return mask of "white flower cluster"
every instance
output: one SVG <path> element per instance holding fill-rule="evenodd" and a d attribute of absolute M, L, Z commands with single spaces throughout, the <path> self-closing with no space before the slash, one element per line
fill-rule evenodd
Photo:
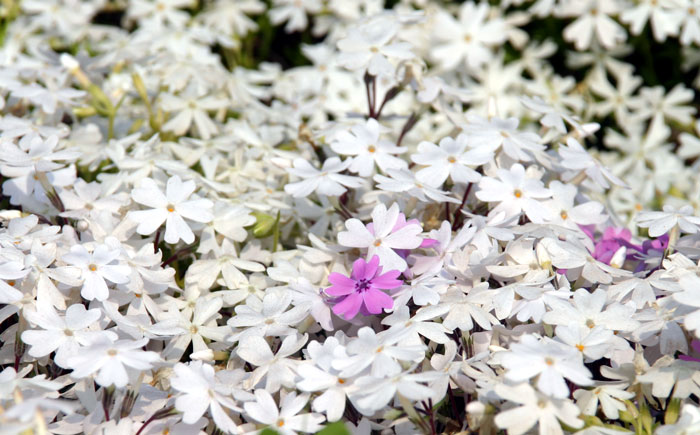
<path fill-rule="evenodd" d="M 700 85 L 700 0 L 521 0 L 442 2 L 427 0 L 107 0 L 5 0 L 0 9 L 0 182 L 0 434 L 247 434 L 494 433 L 679 434 L 700 433 L 700 123 L 695 119 Z"/>

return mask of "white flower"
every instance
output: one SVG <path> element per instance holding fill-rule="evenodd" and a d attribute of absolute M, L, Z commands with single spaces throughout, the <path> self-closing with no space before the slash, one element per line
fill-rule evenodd
<path fill-rule="evenodd" d="M 347 344 L 347 355 L 344 354 L 333 360 L 332 367 L 340 372 L 341 377 L 353 377 L 367 370 L 371 376 L 381 377 L 401 373 L 401 366 L 398 361 L 411 362 L 418 362 L 424 357 L 425 345 L 402 345 L 398 344 L 408 333 L 402 328 L 398 326 L 376 333 L 369 327 L 363 327 L 357 333 L 357 337 Z"/>
<path fill-rule="evenodd" d="M 195 303 L 191 321 L 186 313 L 177 312 L 173 315 L 166 313 L 163 314 L 161 320 L 175 323 L 184 332 L 172 339 L 168 345 L 162 352 L 163 358 L 179 360 L 191 342 L 193 347 L 193 352 L 205 351 L 209 348 L 205 340 L 206 339 L 216 342 L 224 341 L 226 335 L 230 332 L 230 328 L 226 326 L 218 326 L 216 320 L 222 317 L 219 312 L 222 307 L 223 302 L 221 297 L 211 297 L 207 298 L 201 297 Z"/>
<path fill-rule="evenodd" d="M 204 414 L 209 409 L 215 424 L 221 429 L 230 433 L 237 433 L 237 426 L 225 411 L 223 407 L 236 411 L 241 411 L 232 399 L 227 388 L 218 381 L 213 367 L 198 361 L 194 361 L 187 364 L 178 363 L 173 368 L 175 376 L 170 381 L 173 388 L 182 393 L 176 398 L 175 405 L 177 409 L 183 413 L 183 422 L 194 425 Z"/>
<path fill-rule="evenodd" d="M 411 45 L 406 42 L 391 42 L 399 29 L 399 26 L 395 19 L 386 15 L 380 15 L 365 24 L 352 28 L 347 37 L 339 40 L 337 44 L 341 52 L 338 61 L 340 65 L 352 70 L 361 70 L 366 69 L 370 75 L 393 75 L 395 69 L 389 59 L 396 59 L 403 60 L 412 58 L 416 56 L 410 51 Z"/>
<path fill-rule="evenodd" d="M 578 190 L 575 185 L 561 183 L 559 180 L 553 180 L 548 187 L 552 194 L 552 199 L 544 202 L 543 205 L 550 210 L 548 222 L 568 228 L 578 230 L 580 225 L 585 225 L 600 224 L 606 221 L 607 217 L 604 213 L 604 208 L 601 203 L 594 201 L 589 201 L 578 205 L 574 205 L 575 200 Z"/>
<path fill-rule="evenodd" d="M 460 204 L 459 200 L 447 195 L 448 192 L 441 191 L 427 183 L 423 183 L 416 179 L 416 175 L 411 171 L 407 169 L 387 169 L 388 177 L 378 174 L 373 177 L 377 184 L 376 188 L 390 192 L 405 192 L 409 195 L 423 202 L 450 202 Z"/>
<path fill-rule="evenodd" d="M 672 205 L 664 205 L 663 211 L 651 211 L 641 212 L 635 217 L 639 227 L 648 228 L 649 237 L 658 237 L 666 233 L 677 225 L 683 233 L 694 234 L 700 231 L 700 217 L 693 216 L 694 211 L 691 205 L 686 205 L 677 210 Z"/>
<path fill-rule="evenodd" d="M 436 317 L 442 316 L 448 312 L 450 307 L 446 305 L 430 306 L 421 308 L 411 317 L 408 306 L 398 307 L 393 313 L 382 320 L 382 324 L 391 326 L 398 325 L 402 325 L 407 331 L 408 336 L 402 341 L 408 344 L 421 344 L 422 342 L 420 335 L 435 343 L 444 344 L 450 341 L 446 334 L 452 332 L 443 325 L 434 321 Z"/>
<path fill-rule="evenodd" d="M 436 255 L 413 255 L 415 262 L 411 269 L 414 274 L 419 275 L 423 274 L 430 275 L 436 274 L 442 269 L 445 264 L 449 265 L 453 254 L 465 246 L 473 238 L 476 228 L 469 223 L 461 228 L 454 237 L 452 232 L 451 225 L 448 221 L 443 221 L 438 230 L 433 230 L 429 233 L 428 238 L 437 241 L 436 245 L 431 247 L 436 251 Z"/>
<path fill-rule="evenodd" d="M 318 14 L 322 9 L 322 2 L 319 0 L 274 0 L 274 7 L 268 11 L 272 24 L 278 25 L 286 21 L 285 32 L 290 33 L 306 29 L 308 22 L 307 14 Z"/>
<path fill-rule="evenodd" d="M 676 36 L 680 28 L 680 22 L 683 16 L 681 11 L 677 9 L 672 9 L 672 2 L 668 0 L 643 0 L 634 6 L 627 9 L 621 13 L 620 20 L 624 23 L 629 25 L 632 34 L 637 35 L 641 33 L 649 20 L 655 41 L 662 42 L 666 40 L 667 36 Z"/>
<path fill-rule="evenodd" d="M 102 317 L 100 309 L 86 310 L 82 304 L 75 304 L 68 307 L 64 316 L 60 316 L 51 305 L 44 304 L 37 307 L 38 311 L 25 311 L 24 315 L 28 321 L 43 329 L 23 331 L 21 338 L 23 342 L 31 346 L 28 352 L 33 357 L 43 357 L 55 351 L 54 361 L 59 367 L 67 368 L 67 358 L 80 352 L 81 346 L 88 346 L 91 342 L 105 338 L 113 341 L 118 338 L 117 334 L 111 331 L 90 330 L 86 329 Z"/>
<path fill-rule="evenodd" d="M 305 197 L 314 192 L 323 195 L 338 196 L 347 191 L 346 187 L 355 188 L 362 186 L 362 180 L 357 177 L 339 174 L 344 170 L 348 169 L 353 160 L 349 158 L 342 162 L 338 157 L 332 157 L 324 161 L 320 170 L 315 168 L 305 159 L 298 158 L 293 161 L 294 168 L 288 169 L 288 172 L 303 179 L 302 181 L 287 184 L 284 188 L 287 193 L 295 197 Z"/>
<path fill-rule="evenodd" d="M 475 321 L 482 328 L 486 330 L 491 330 L 492 326 L 498 324 L 498 320 L 486 309 L 482 308 L 487 304 L 490 304 L 494 297 L 488 290 L 488 283 L 482 283 L 472 288 L 467 288 L 460 286 L 451 288 L 441 300 L 441 303 L 448 307 L 449 311 L 442 324 L 450 330 L 459 329 L 464 331 L 473 329 Z"/>
<path fill-rule="evenodd" d="M 551 191 L 545 187 L 540 180 L 527 175 L 523 166 L 515 163 L 510 169 L 497 169 L 498 179 L 483 177 L 479 183 L 479 190 L 475 194 L 480 201 L 500 203 L 492 210 L 493 214 L 504 210 L 508 216 L 515 216 L 523 212 L 533 223 L 543 223 L 549 216 L 548 210 L 537 200 L 551 197 Z"/>
<path fill-rule="evenodd" d="M 576 49 L 580 51 L 588 49 L 592 45 L 594 35 L 599 43 L 605 48 L 610 49 L 627 39 L 627 35 L 625 29 L 611 17 L 621 11 L 618 2 L 607 0 L 581 0 L 565 2 L 560 15 L 578 17 L 564 29 L 563 37 L 566 41 L 573 42 Z"/>
<path fill-rule="evenodd" d="M 537 134 L 530 132 L 522 132 L 517 129 L 519 122 L 516 118 L 501 119 L 496 117 L 487 119 L 474 115 L 469 115 L 467 124 L 462 124 L 462 130 L 467 134 L 472 147 L 477 149 L 481 148 L 495 152 L 500 149 L 507 155 L 517 161 L 531 161 L 533 156 L 543 151 L 545 147 L 541 143 L 541 139 Z"/>
<path fill-rule="evenodd" d="M 680 36 L 680 41 L 682 45 L 700 44 L 700 21 L 697 12 L 700 8 L 700 2 L 697 0 L 678 0 L 676 3 L 685 8 L 685 12 L 682 16 L 682 30 Z"/>
<path fill-rule="evenodd" d="M 380 140 L 380 133 L 387 131 L 373 117 L 366 121 L 365 125 L 359 124 L 352 126 L 349 132 L 345 131 L 340 133 L 330 145 L 332 150 L 339 154 L 353 156 L 349 170 L 363 177 L 367 177 L 373 174 L 375 169 L 375 164 L 384 172 L 388 169 L 398 169 L 407 167 L 407 162 L 393 155 L 403 153 L 408 149 L 404 147 L 397 147 L 393 142 L 386 140 Z"/>
<path fill-rule="evenodd" d="M 490 161 L 493 157 L 493 153 L 489 148 L 483 147 L 479 148 L 469 143 L 469 138 L 464 134 L 459 134 L 456 139 L 445 137 L 439 143 L 439 147 L 432 143 L 425 141 L 418 144 L 418 152 L 410 156 L 413 162 L 427 166 L 417 172 L 416 178 L 420 181 L 435 187 L 440 187 L 449 176 L 454 183 L 472 183 L 480 181 L 481 175 L 473 169 Z M 466 151 L 467 147 L 472 148 Z"/>
<path fill-rule="evenodd" d="M 556 330 L 556 337 L 564 343 L 577 349 L 585 358 L 586 362 L 592 362 L 600 359 L 612 349 L 613 345 L 611 340 L 614 336 L 614 332 L 602 326 L 598 325 L 591 328 L 587 326 L 574 323 L 567 326 L 557 326 Z"/>
<path fill-rule="evenodd" d="M 149 340 L 145 338 L 141 340 L 122 340 L 114 341 L 107 339 L 101 339 L 84 348 L 77 354 L 68 358 L 66 365 L 73 370 L 71 376 L 78 379 L 86 377 L 98 372 L 95 380 L 99 385 L 106 386 L 113 385 L 118 388 L 123 388 L 137 376 L 129 377 L 129 369 L 133 371 L 141 371 L 150 369 L 161 359 L 156 352 L 142 350 L 141 348 L 147 344 Z"/>
<path fill-rule="evenodd" d="M 366 415 L 371 415 L 375 412 L 383 408 L 394 398 L 397 393 L 409 400 L 416 402 L 430 398 L 433 394 L 433 389 L 423 384 L 439 379 L 443 374 L 433 371 L 426 371 L 418 373 L 407 373 L 403 372 L 387 377 L 366 376 L 359 379 L 355 384 L 357 388 L 351 395 L 351 401 L 359 411 Z"/>
<path fill-rule="evenodd" d="M 100 301 L 106 300 L 109 296 L 108 286 L 105 280 L 109 281 L 116 284 L 124 284 L 129 282 L 129 276 L 132 270 L 129 266 L 116 263 L 121 255 L 121 251 L 106 244 L 100 244 L 95 247 L 91 254 L 84 245 L 73 245 L 68 253 L 61 258 L 70 265 L 78 267 L 81 271 L 81 278 L 83 282 L 81 290 L 81 296 L 88 300 L 96 299 Z"/>
<path fill-rule="evenodd" d="M 552 341 L 538 340 L 534 335 L 524 335 L 519 342 L 511 345 L 511 351 L 501 357 L 501 363 L 506 370 L 506 379 L 516 382 L 523 382 L 538 375 L 536 386 L 544 394 L 557 398 L 564 398 L 569 396 L 569 390 L 563 378 L 568 379 L 576 384 L 585 386 L 592 384 L 591 373 L 583 364 L 582 358 L 576 349 L 568 348 Z"/>
<path fill-rule="evenodd" d="M 296 334 L 285 337 L 275 355 L 266 340 L 261 336 L 248 336 L 241 339 L 236 349 L 237 356 L 256 367 L 244 384 L 249 388 L 254 388 L 265 378 L 265 389 L 272 393 L 279 391 L 281 387 L 293 388 L 295 384 L 295 371 L 298 361 L 289 357 L 297 353 L 307 342 L 309 336 Z"/>
<path fill-rule="evenodd" d="M 229 102 L 225 99 L 213 96 L 206 96 L 197 95 L 192 89 L 188 88 L 187 95 L 177 96 L 170 94 L 166 94 L 161 97 L 163 109 L 169 112 L 178 112 L 161 127 L 166 131 L 171 131 L 180 136 L 186 133 L 190 128 L 193 120 L 201 138 L 207 140 L 218 132 L 218 128 L 208 115 L 207 111 L 219 110 L 227 106 Z"/>
<path fill-rule="evenodd" d="M 599 384 L 590 390 L 582 389 L 575 390 L 573 394 L 578 406 L 584 415 L 596 415 L 599 403 L 605 416 L 610 419 L 619 419 L 619 411 L 626 411 L 627 407 L 623 401 L 631 399 L 635 395 L 634 392 L 624 390 L 627 384 L 617 382 L 609 383 Z"/>
<path fill-rule="evenodd" d="M 591 293 L 586 289 L 575 290 L 572 301 L 552 298 L 546 301 L 551 310 L 546 313 L 543 318 L 544 322 L 553 325 L 562 325 L 567 326 L 576 324 L 590 328 L 600 325 L 611 331 L 631 332 L 640 326 L 639 322 L 631 318 L 635 311 L 633 306 L 620 304 L 615 302 L 606 306 L 607 298 L 607 292 L 600 287 Z"/>
<path fill-rule="evenodd" d="M 520 406 L 502 411 L 496 416 L 494 421 L 499 428 L 507 430 L 509 435 L 520 435 L 525 433 L 539 422 L 538 431 L 540 435 L 563 435 L 564 433 L 558 420 L 573 428 L 579 428 L 583 426 L 584 422 L 578 418 L 580 412 L 577 406 L 567 399 L 560 399 L 552 398 L 538 394 L 529 384 L 520 384 L 516 386 L 509 386 L 505 384 L 497 384 L 494 389 L 497 394 L 504 399 L 520 404 Z"/>
<path fill-rule="evenodd" d="M 281 398 L 281 409 L 278 409 L 277 405 L 269 392 L 265 390 L 255 390 L 255 402 L 246 402 L 244 406 L 246 413 L 253 419 L 263 424 L 269 425 L 278 433 L 282 435 L 291 435 L 301 432 L 307 433 L 312 432 L 316 432 L 322 428 L 321 424 L 324 420 L 322 415 L 315 413 L 309 413 L 299 414 L 307 403 L 309 398 L 309 394 L 302 394 L 298 396 L 295 392 L 288 393 Z"/>
<path fill-rule="evenodd" d="M 577 176 L 577 174 L 584 173 L 600 186 L 606 189 L 610 187 L 608 181 L 618 186 L 626 187 L 626 184 L 611 172 L 608 168 L 604 166 L 587 152 L 576 139 L 569 137 L 566 146 L 561 145 L 558 151 L 562 159 L 560 163 L 564 168 L 577 171 L 574 175 L 568 178 L 569 180 Z"/>
<path fill-rule="evenodd" d="M 10 304 L 18 301 L 23 298 L 23 293 L 15 287 L 17 280 L 25 278 L 30 271 L 29 269 L 25 269 L 24 265 L 19 261 L 9 261 L 4 263 L 0 264 L 0 304 Z M 7 279 L 10 283 L 6 282 Z"/>
<path fill-rule="evenodd" d="M 261 303 L 258 299 L 248 298 L 247 303 L 236 306 L 235 310 L 236 314 L 227 321 L 228 325 L 236 328 L 241 327 L 246 328 L 234 335 L 234 341 L 251 335 L 270 336 L 281 336 L 292 335 L 297 332 L 292 326 L 301 322 L 308 315 L 306 306 L 300 306 L 287 310 L 292 300 L 292 296 L 287 292 L 278 293 L 267 291 Z"/>
<path fill-rule="evenodd" d="M 222 274 L 226 285 L 237 288 L 247 282 L 246 277 L 241 270 L 252 272 L 262 272 L 266 269 L 262 264 L 252 261 L 240 258 L 236 252 L 234 244 L 225 238 L 220 248 L 214 250 L 216 258 L 196 260 L 187 270 L 186 278 L 186 282 L 197 286 L 202 289 L 209 289 Z"/>
<path fill-rule="evenodd" d="M 457 68 L 461 62 L 465 63 L 469 69 L 476 70 L 480 68 L 493 57 L 492 47 L 499 46 L 507 39 L 507 26 L 502 18 L 489 16 L 490 6 L 484 3 L 465 2 L 460 6 L 458 20 L 444 10 L 437 15 L 433 29 L 433 33 L 439 43 L 429 51 L 431 56 L 439 62 L 442 68 L 449 70 Z"/>
<path fill-rule="evenodd" d="M 195 236 L 185 219 L 203 223 L 210 222 L 213 218 L 211 211 L 213 204 L 210 200 L 196 197 L 194 199 L 188 200 L 196 188 L 195 181 L 189 180 L 184 182 L 176 175 L 168 179 L 165 196 L 154 180 L 147 178 L 142 181 L 140 187 L 132 190 L 132 198 L 138 203 L 152 208 L 148 210 L 131 211 L 129 215 L 131 219 L 138 223 L 137 232 L 143 235 L 149 235 L 153 233 L 165 222 L 166 228 L 164 239 L 167 243 L 176 243 L 182 239 L 185 243 L 190 244 L 194 242 Z"/>
<path fill-rule="evenodd" d="M 323 393 L 314 399 L 312 403 L 314 411 L 325 412 L 329 422 L 338 421 L 342 416 L 345 409 L 347 394 L 354 389 L 351 379 L 340 377 L 340 371 L 335 369 L 331 366 L 332 358 L 344 355 L 344 348 L 335 337 L 330 336 L 322 344 L 314 340 L 305 348 L 314 364 L 299 364 L 296 369 L 297 373 L 302 379 L 296 382 L 296 387 L 302 391 L 323 391 Z"/>
<path fill-rule="evenodd" d="M 667 92 L 664 87 L 659 86 L 644 88 L 640 89 L 640 98 L 635 100 L 633 106 L 636 111 L 634 116 L 644 120 L 652 118 L 654 122 L 661 122 L 664 118 L 680 122 L 685 125 L 691 124 L 694 120 L 694 116 L 696 109 L 692 104 L 694 97 L 694 91 L 690 88 L 686 87 L 683 83 L 679 83 Z"/>
<path fill-rule="evenodd" d="M 422 231 L 421 226 L 416 223 L 408 223 L 400 212 L 398 204 L 394 203 L 388 210 L 384 204 L 380 204 L 375 207 L 372 213 L 373 220 L 371 230 L 358 219 L 353 218 L 346 221 L 345 225 L 348 231 L 338 233 L 338 242 L 344 246 L 368 249 L 367 258 L 371 258 L 377 254 L 384 271 L 395 270 L 404 271 L 407 267 L 407 262 L 394 250 L 399 249 L 415 249 L 422 243 L 422 238 L 418 236 Z"/>

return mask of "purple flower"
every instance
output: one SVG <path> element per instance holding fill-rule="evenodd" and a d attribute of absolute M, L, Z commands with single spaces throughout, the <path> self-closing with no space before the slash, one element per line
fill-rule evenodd
<path fill-rule="evenodd" d="M 634 250 L 639 251 L 641 247 L 631 243 L 631 233 L 629 229 L 625 228 L 608 227 L 605 231 L 601 239 L 596 243 L 593 255 L 594 258 L 609 265 L 612 258 L 619 249 L 624 246 L 629 250 Z M 633 254 L 630 252 L 627 256 L 627 258 L 632 258 Z"/>
<path fill-rule="evenodd" d="M 404 283 L 396 278 L 402 273 L 397 270 L 391 270 L 383 274 L 382 269 L 379 265 L 379 257 L 375 255 L 367 262 L 360 258 L 353 263 L 353 268 L 350 278 L 339 273 L 331 273 L 328 278 L 332 286 L 325 290 L 328 295 L 342 297 L 333 308 L 333 312 L 337 315 L 342 315 L 347 319 L 353 319 L 361 310 L 363 314 L 379 314 L 384 309 L 390 309 L 393 305 L 393 299 L 381 290 L 386 289 L 395 289 Z"/>
<path fill-rule="evenodd" d="M 700 358 L 693 357 L 688 355 L 679 355 L 679 359 L 686 361 L 691 361 L 700 362 Z M 694 349 L 696 353 L 700 354 L 700 340 L 692 340 L 691 343 L 692 348 Z"/>

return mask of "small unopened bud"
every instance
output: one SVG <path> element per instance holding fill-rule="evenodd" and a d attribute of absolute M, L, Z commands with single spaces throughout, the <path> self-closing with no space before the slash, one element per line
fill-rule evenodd
<path fill-rule="evenodd" d="M 89 228 L 89 224 L 86 220 L 82 219 L 78 221 L 76 226 L 78 230 L 79 231 L 83 232 L 88 230 Z"/>
<path fill-rule="evenodd" d="M 80 65 L 78 61 L 72 56 L 70 54 L 64 53 L 60 55 L 60 61 L 63 67 L 64 66 L 71 74 L 74 70 L 78 70 L 80 69 Z"/>
<path fill-rule="evenodd" d="M 611 259 L 610 262 L 610 266 L 618 269 L 622 267 L 625 261 L 627 248 L 625 246 L 621 246 L 615 253 Z"/>
<path fill-rule="evenodd" d="M 89 107 L 77 107 L 72 109 L 73 112 L 77 117 L 82 118 L 93 116 L 97 114 L 97 112 L 95 108 L 91 106 L 87 106 Z"/>
<path fill-rule="evenodd" d="M 260 212 L 253 212 L 252 215 L 256 218 L 256 222 L 253 227 L 253 235 L 257 238 L 263 238 L 267 237 L 271 235 L 276 221 L 274 217 L 264 213 Z"/>
<path fill-rule="evenodd" d="M 668 425 L 674 424 L 677 422 L 681 405 L 681 399 L 677 398 L 672 398 L 668 403 L 664 417 L 664 423 Z"/>
<path fill-rule="evenodd" d="M 551 271 L 552 266 L 552 262 L 551 257 L 549 253 L 543 244 L 538 243 L 536 247 L 536 255 L 539 264 L 541 268 Z"/>
<path fill-rule="evenodd" d="M 474 401 L 466 404 L 467 420 L 471 429 L 478 429 L 486 413 L 486 408 L 484 404 L 478 401 Z"/>
<path fill-rule="evenodd" d="M 210 362 L 214 360 L 214 352 L 210 349 L 205 349 L 205 350 L 194 352 L 190 355 L 190 359 L 195 360 Z"/>
<path fill-rule="evenodd" d="M 79 83 L 82 88 L 87 88 L 92 84 L 90 80 L 87 76 L 82 70 L 79 63 L 75 58 L 68 54 L 64 53 L 60 57 L 61 64 L 67 69 L 70 74 L 74 76 Z"/>

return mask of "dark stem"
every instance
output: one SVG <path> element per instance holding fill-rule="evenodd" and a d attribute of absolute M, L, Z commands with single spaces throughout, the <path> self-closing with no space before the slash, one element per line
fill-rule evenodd
<path fill-rule="evenodd" d="M 14 351 L 14 364 L 13 364 L 15 372 L 19 371 L 19 366 L 23 355 L 25 351 L 26 347 L 24 343 L 21 339 L 19 331 L 15 336 Z"/>
<path fill-rule="evenodd" d="M 434 416 L 432 401 L 432 399 L 428 399 L 428 404 L 424 401 L 421 402 L 423 407 L 426 411 L 426 412 L 429 417 L 431 435 L 437 435 L 437 433 Z"/>
<path fill-rule="evenodd" d="M 359 421 L 359 414 L 350 401 L 346 399 L 346 405 L 344 413 L 344 417 L 348 419 L 353 425 L 357 426 L 357 425 Z"/>
<path fill-rule="evenodd" d="M 110 421 L 110 410 L 114 402 L 114 387 L 108 387 L 103 389 L 102 403 L 103 409 L 105 416 L 105 421 Z"/>
<path fill-rule="evenodd" d="M 372 111 L 374 115 L 373 117 L 377 118 L 376 110 L 377 90 L 376 81 L 376 77 L 373 76 L 372 81 Z"/>
<path fill-rule="evenodd" d="M 155 412 L 152 416 L 147 419 L 141 427 L 136 433 L 135 435 L 140 435 L 145 428 L 153 421 L 161 419 L 166 418 L 177 413 L 177 411 L 175 411 L 173 406 L 170 406 Z"/>
<path fill-rule="evenodd" d="M 459 414 L 456 403 L 455 402 L 455 398 L 451 387 L 448 382 L 448 394 L 452 412 L 454 420 L 459 422 Z"/>
<path fill-rule="evenodd" d="M 189 252 L 194 249 L 194 245 L 190 245 L 182 248 L 177 251 L 170 256 L 169 258 L 162 262 L 161 267 L 164 267 L 168 265 L 178 259 L 181 255 Z"/>
<path fill-rule="evenodd" d="M 364 79 L 365 84 L 368 103 L 369 114 L 369 118 L 376 118 L 375 111 L 375 94 L 373 93 L 373 89 L 376 91 L 375 77 L 371 75 L 367 72 L 365 72 Z"/>
<path fill-rule="evenodd" d="M 382 102 L 379 108 L 375 114 L 375 119 L 379 119 L 384 108 L 386 104 L 398 95 L 398 93 L 402 90 L 398 86 L 394 86 L 386 93 Z"/>
<path fill-rule="evenodd" d="M 160 229 L 158 229 L 155 236 L 154 245 L 154 254 L 157 254 L 158 252 L 158 248 L 160 236 Z"/>
<path fill-rule="evenodd" d="M 155 420 L 155 413 L 154 415 L 148 418 L 141 427 L 136 433 L 135 435 L 140 435 L 145 428 L 152 422 Z"/>
<path fill-rule="evenodd" d="M 415 112 L 411 114 L 409 118 L 404 125 L 397 141 L 396 147 L 397 146 L 398 148 L 401 144 L 405 135 L 413 128 L 416 123 L 418 119 L 418 118 Z"/>
<path fill-rule="evenodd" d="M 469 183 L 466 188 L 461 202 L 459 206 L 456 210 L 452 225 L 452 229 L 453 231 L 457 229 L 459 225 L 463 220 L 463 216 L 464 216 L 461 212 L 467 200 L 473 184 Z"/>

